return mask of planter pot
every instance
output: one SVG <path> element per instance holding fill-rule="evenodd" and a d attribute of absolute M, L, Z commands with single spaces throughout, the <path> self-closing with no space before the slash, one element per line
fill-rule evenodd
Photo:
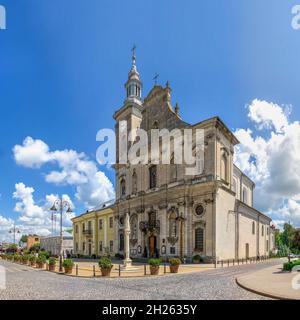
<path fill-rule="evenodd" d="M 170 265 L 170 273 L 178 273 L 179 267 L 179 265 Z"/>
<path fill-rule="evenodd" d="M 193 263 L 198 264 L 200 263 L 200 260 L 193 260 Z"/>
<path fill-rule="evenodd" d="M 36 263 L 36 267 L 40 269 L 44 268 L 44 263 Z"/>
<path fill-rule="evenodd" d="M 113 268 L 100 268 L 101 270 L 101 275 L 104 277 L 109 277 L 111 273 L 111 269 Z"/>
<path fill-rule="evenodd" d="M 49 271 L 55 271 L 55 265 L 49 265 L 48 268 Z"/>
<path fill-rule="evenodd" d="M 151 266 L 150 264 L 150 274 L 153 275 L 158 275 L 159 273 L 159 266 Z"/>
<path fill-rule="evenodd" d="M 72 274 L 73 270 L 73 267 L 64 267 L 65 273 L 66 274 Z"/>
<path fill-rule="evenodd" d="M 31 261 L 30 264 L 30 266 L 34 267 L 36 263 L 33 261 Z"/>

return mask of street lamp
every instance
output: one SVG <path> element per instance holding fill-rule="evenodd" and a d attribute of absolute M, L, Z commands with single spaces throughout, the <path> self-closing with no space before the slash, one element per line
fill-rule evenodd
<path fill-rule="evenodd" d="M 13 236 L 14 241 L 14 245 L 16 241 L 16 234 L 20 234 L 20 231 L 17 227 L 16 229 L 15 222 L 13 228 L 9 230 L 9 233 L 13 234 L 14 238 Z"/>
<path fill-rule="evenodd" d="M 63 213 L 65 209 L 67 214 L 72 212 L 71 205 L 68 201 L 61 199 L 63 198 L 59 198 L 54 201 L 53 206 L 49 209 L 53 212 L 58 212 L 60 215 L 60 246 L 59 267 L 59 271 L 62 272 L 62 265 L 63 253 L 62 249 L 63 245 L 63 231 L 62 227 L 63 221 Z"/>

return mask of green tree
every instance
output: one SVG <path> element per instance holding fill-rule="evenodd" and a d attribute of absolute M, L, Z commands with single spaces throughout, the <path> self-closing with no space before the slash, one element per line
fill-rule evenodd
<path fill-rule="evenodd" d="M 283 229 L 282 236 L 282 240 L 283 244 L 289 247 L 289 248 L 292 247 L 292 243 L 293 237 L 295 230 L 295 228 L 289 223 L 285 223 Z"/>
<path fill-rule="evenodd" d="M 20 238 L 20 242 L 25 243 L 27 242 L 28 236 L 29 235 L 22 235 L 21 240 Z"/>

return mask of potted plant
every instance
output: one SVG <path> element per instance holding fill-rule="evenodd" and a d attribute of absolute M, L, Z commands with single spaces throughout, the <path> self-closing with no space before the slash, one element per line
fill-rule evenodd
<path fill-rule="evenodd" d="M 170 267 L 170 273 L 178 273 L 179 267 L 180 263 L 181 265 L 181 260 L 178 258 L 171 258 L 169 259 Z"/>
<path fill-rule="evenodd" d="M 160 259 L 156 258 L 152 258 L 148 260 L 148 262 L 150 266 L 150 274 L 153 275 L 158 275 L 159 273 L 159 267 L 161 262 Z"/>
<path fill-rule="evenodd" d="M 201 261 L 202 260 L 200 255 L 196 254 L 197 255 L 194 255 L 192 259 L 193 263 L 200 263 Z"/>
<path fill-rule="evenodd" d="M 29 256 L 28 255 L 24 255 L 21 257 L 22 263 L 22 264 L 27 265 L 29 260 Z"/>
<path fill-rule="evenodd" d="M 65 270 L 65 273 L 68 274 L 72 274 L 74 263 L 72 259 L 65 259 L 63 262 L 63 266 Z"/>
<path fill-rule="evenodd" d="M 48 265 L 49 265 L 48 269 L 50 270 L 48 271 L 55 271 L 56 261 L 57 260 L 53 257 L 50 257 L 49 260 Z"/>
<path fill-rule="evenodd" d="M 17 254 L 15 254 L 11 256 L 11 261 L 13 258 L 13 262 L 17 262 L 16 263 L 20 262 L 20 258 L 22 258 Z"/>
<path fill-rule="evenodd" d="M 41 269 L 45 267 L 44 266 L 46 262 L 46 257 L 44 255 L 40 255 L 36 260 L 36 267 Z"/>
<path fill-rule="evenodd" d="M 111 259 L 107 257 L 102 257 L 99 261 L 98 263 L 101 271 L 102 276 L 110 276 L 113 265 Z"/>
<path fill-rule="evenodd" d="M 31 266 L 35 266 L 36 262 L 36 257 L 33 255 L 32 255 L 29 257 L 29 261 Z"/>

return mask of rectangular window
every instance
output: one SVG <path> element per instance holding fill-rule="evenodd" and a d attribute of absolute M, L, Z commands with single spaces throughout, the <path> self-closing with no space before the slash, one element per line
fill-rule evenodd
<path fill-rule="evenodd" d="M 101 218 L 99 221 L 99 230 L 102 230 L 103 228 L 103 221 Z"/>
<path fill-rule="evenodd" d="M 82 226 L 82 230 L 84 233 L 85 229 L 85 223 L 83 223 Z"/>
<path fill-rule="evenodd" d="M 262 236 L 264 236 L 264 226 L 262 226 Z"/>
<path fill-rule="evenodd" d="M 113 252 L 113 241 L 111 239 L 110 244 L 110 252 Z"/>
<path fill-rule="evenodd" d="M 85 241 L 84 243 L 83 241 L 82 246 L 83 251 L 85 251 Z"/>
<path fill-rule="evenodd" d="M 202 228 L 199 228 L 195 230 L 195 249 L 199 251 L 203 251 L 204 247 L 204 233 Z"/>
<path fill-rule="evenodd" d="M 76 247 L 75 245 L 76 248 L 76 252 L 78 252 L 78 243 L 76 241 Z"/>
<path fill-rule="evenodd" d="M 175 247 L 170 247 L 170 254 L 175 254 L 176 252 Z"/>
<path fill-rule="evenodd" d="M 101 240 L 99 243 L 99 251 L 102 252 L 103 251 L 103 247 L 102 242 Z"/>
<path fill-rule="evenodd" d="M 109 224 L 110 228 L 113 228 L 113 217 L 110 217 L 109 220 Z"/>
<path fill-rule="evenodd" d="M 76 225 L 75 228 L 75 232 L 78 233 L 78 225 Z"/>

